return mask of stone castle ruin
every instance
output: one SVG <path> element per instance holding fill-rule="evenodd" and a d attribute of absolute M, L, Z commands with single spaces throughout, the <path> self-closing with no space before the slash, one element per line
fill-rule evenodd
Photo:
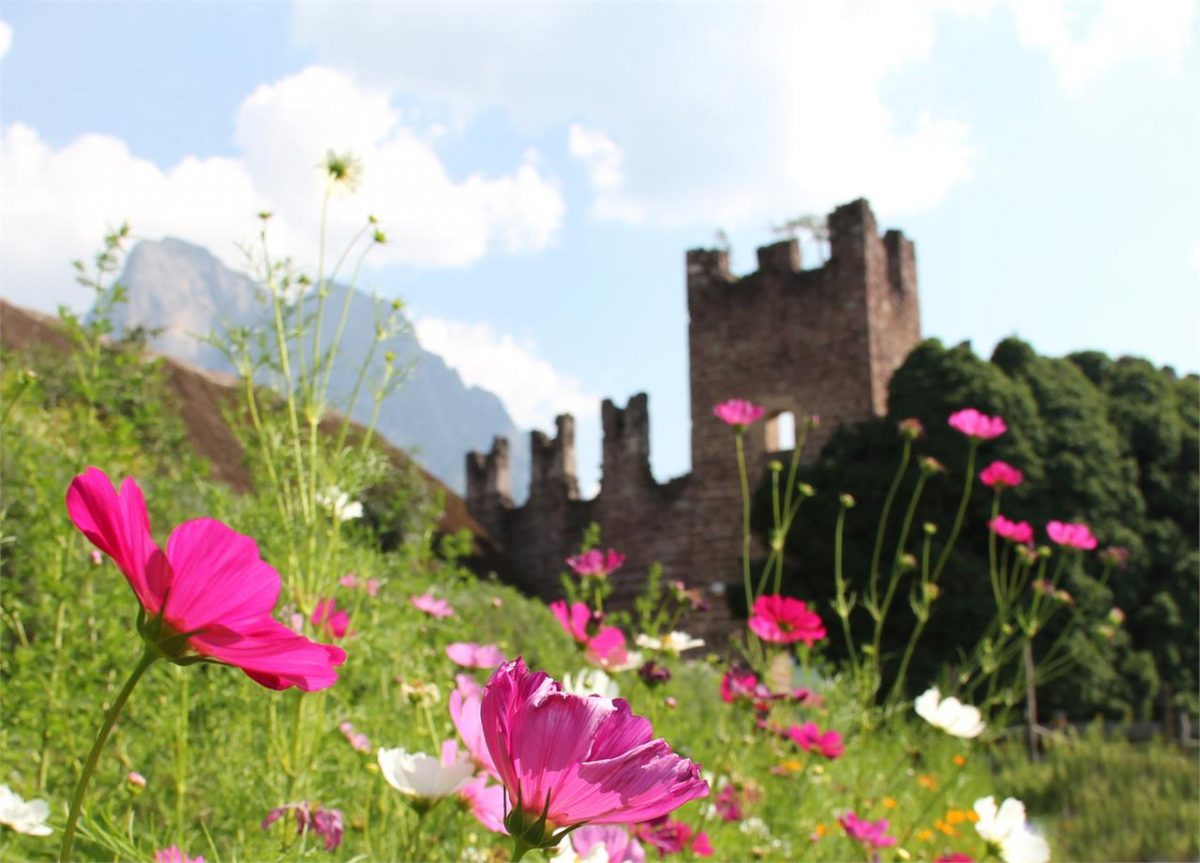
<path fill-rule="evenodd" d="M 758 248 L 758 271 L 739 278 L 730 273 L 727 251 L 700 249 L 687 251 L 692 472 L 662 484 L 653 479 L 649 457 L 649 408 L 646 394 L 634 395 L 623 409 L 607 399 L 602 404 L 603 446 L 601 485 L 595 498 L 581 500 L 575 473 L 574 418 L 559 415 L 554 438 L 534 431 L 531 443 L 531 487 L 527 502 L 518 508 L 512 501 L 508 440 L 497 437 L 489 453 L 467 455 L 467 507 L 501 548 L 521 587 L 546 599 L 558 598 L 565 557 L 574 553 L 589 522 L 600 523 L 603 543 L 627 554 L 625 566 L 612 576 L 614 604 L 626 608 L 640 591 L 648 566 L 659 561 L 666 577 L 709 591 L 711 611 L 688 623 L 690 630 L 714 636 L 727 629 L 731 614 L 721 595 L 725 584 L 740 591 L 741 502 L 731 429 L 712 414 L 713 405 L 731 398 L 745 398 L 766 407 L 765 421 L 750 426 L 745 435 L 747 464 L 753 488 L 781 443 L 780 432 L 790 416 L 797 425 L 807 416 L 820 415 L 822 425 L 810 435 L 807 452 L 817 454 L 835 426 L 883 415 L 890 378 L 920 337 L 914 244 L 895 229 L 880 236 L 868 202 L 860 200 L 838 207 L 828 218 L 830 256 L 819 268 L 803 269 L 797 239 Z"/>

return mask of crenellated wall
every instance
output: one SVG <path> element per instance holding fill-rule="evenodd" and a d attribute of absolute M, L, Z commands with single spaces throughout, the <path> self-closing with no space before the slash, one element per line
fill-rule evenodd
<path fill-rule="evenodd" d="M 536 431 L 531 438 L 532 481 L 529 500 L 521 507 L 512 506 L 507 440 L 496 439 L 490 453 L 467 455 L 468 506 L 504 550 L 525 589 L 549 599 L 560 595 L 559 576 L 589 522 L 601 524 L 604 545 L 622 550 L 628 561 L 614 578 L 614 602 L 627 604 L 639 591 L 649 564 L 662 562 L 666 576 L 710 589 L 712 610 L 688 625 L 715 638 L 729 625 L 729 612 L 720 596 L 722 584 L 739 591 L 741 540 L 739 484 L 731 430 L 711 413 L 715 403 L 742 397 L 766 407 L 766 419 L 746 430 L 745 444 L 752 485 L 758 482 L 776 445 L 776 417 L 790 411 L 799 427 L 805 417 L 816 415 L 822 420 L 806 451 L 813 457 L 837 425 L 884 414 L 890 376 L 921 337 L 914 246 L 897 230 L 880 237 L 869 205 L 862 199 L 838 208 L 829 216 L 830 256 L 819 268 L 803 269 L 799 243 L 789 240 L 758 248 L 758 270 L 740 278 L 731 274 L 726 251 L 698 249 L 686 253 L 691 411 L 692 473 L 660 484 L 650 471 L 648 398 L 635 394 L 623 409 L 606 399 L 602 404 L 603 452 L 601 489 L 595 499 L 580 500 L 575 471 L 574 420 L 568 415 L 557 417 L 554 439 Z"/>

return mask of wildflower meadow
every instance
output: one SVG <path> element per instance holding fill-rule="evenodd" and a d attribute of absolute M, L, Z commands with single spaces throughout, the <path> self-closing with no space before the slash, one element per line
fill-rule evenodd
<path fill-rule="evenodd" d="M 842 485 L 807 481 L 803 438 L 821 419 L 800 418 L 796 447 L 763 478 L 748 475 L 743 442 L 764 411 L 734 394 L 711 410 L 740 469 L 743 554 L 727 600 L 743 614 L 719 641 L 696 633 L 713 597 L 653 569 L 631 607 L 613 603 L 611 578 L 626 562 L 595 524 L 562 566 L 562 598 L 547 605 L 470 566 L 473 537 L 435 531 L 441 500 L 365 426 L 350 423 L 328 386 L 362 262 L 389 236 L 372 218 L 344 250 L 327 249 L 323 227 L 316 271 L 305 273 L 272 253 L 272 214 L 261 213 L 257 246 L 247 251 L 271 328 L 229 333 L 219 343 L 240 373 L 223 418 L 241 444 L 253 489 L 232 491 L 193 453 L 160 360 L 143 352 L 142 334 L 113 332 L 106 313 L 123 300 L 116 275 L 130 231 L 119 228 L 75 275 L 97 296 L 92 317 L 61 316 L 62 349 L 6 353 L 2 375 L 3 489 L 0 529 L 3 716 L 0 726 L 0 858 L 7 860 L 254 861 L 643 861 L 648 859 L 929 861 L 1091 859 L 1193 859 L 1198 855 L 1196 758 L 1165 739 L 1136 745 L 1095 730 L 1047 729 L 1037 716 L 1038 691 L 1122 639 L 1126 615 L 1107 586 L 1124 553 L 1073 507 L 1042 521 L 1026 516 L 1019 490 L 1052 478 L 994 454 L 1021 421 L 965 401 L 944 414 L 912 416 L 887 430 L 899 453 L 870 507 Z M 961 580 L 978 579 L 977 627 L 932 664 L 927 646 L 947 624 L 938 602 Z M 789 551 L 818 525 L 830 555 L 820 596 L 791 572 Z M 377 378 L 362 372 L 351 398 L 382 404 L 406 373 L 389 354 Z M 357 160 L 330 154 L 322 214 L 358 184 Z M 401 303 L 376 301 L 376 351 L 403 322 Z M 930 520 L 922 498 L 935 485 L 950 497 L 949 519 Z M 982 569 L 962 570 L 961 543 L 983 543 Z M 951 468 L 924 449 L 934 434 L 956 453 Z M 829 521 L 805 520 L 822 501 Z"/>

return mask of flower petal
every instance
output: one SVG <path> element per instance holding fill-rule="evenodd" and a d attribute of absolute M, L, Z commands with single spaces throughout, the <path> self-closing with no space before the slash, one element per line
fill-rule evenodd
<path fill-rule="evenodd" d="M 265 618 L 245 631 L 235 631 L 223 626 L 211 626 L 189 639 L 189 643 L 199 652 L 226 664 L 240 668 L 255 681 L 268 688 L 283 689 L 294 686 L 307 692 L 330 687 L 339 678 L 334 668 L 345 662 L 346 652 L 335 646 L 316 643 L 271 618 Z"/>
<path fill-rule="evenodd" d="M 260 558 L 256 542 L 213 519 L 198 519 L 180 524 L 172 533 L 168 541 L 166 554 L 174 574 L 164 616 L 173 625 L 181 631 L 197 631 L 216 623 L 231 630 L 239 630 L 270 615 L 280 593 L 280 580 L 277 572 Z"/>
<path fill-rule="evenodd" d="M 87 471 L 74 479 L 67 492 L 66 505 L 70 519 L 95 547 L 110 557 L 125 576 L 142 606 L 153 615 L 159 611 L 171 576 L 166 560 L 152 539 L 145 502 L 140 488 L 132 478 L 125 479 L 118 496 L 106 474 L 94 467 L 89 467 Z"/>

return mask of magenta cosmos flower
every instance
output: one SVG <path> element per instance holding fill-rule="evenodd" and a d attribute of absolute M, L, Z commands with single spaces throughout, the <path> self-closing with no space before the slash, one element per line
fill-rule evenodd
<path fill-rule="evenodd" d="M 981 440 L 989 440 L 1003 435 L 1007 429 L 1005 421 L 999 416 L 991 417 L 981 413 L 973 407 L 954 412 L 948 419 L 948 423 L 952 428 L 969 437 Z"/>
<path fill-rule="evenodd" d="M 328 598 L 318 602 L 311 616 L 311 623 L 328 637 L 338 639 L 342 638 L 347 634 L 349 627 L 349 613 L 343 609 L 338 609 L 334 598 Z"/>
<path fill-rule="evenodd" d="M 842 756 L 845 750 L 841 736 L 837 731 L 831 730 L 824 732 L 813 722 L 808 722 L 801 725 L 792 726 L 787 733 L 789 738 L 803 751 L 818 752 L 827 759 L 833 760 Z"/>
<path fill-rule="evenodd" d="M 888 819 L 879 819 L 874 822 L 859 818 L 854 812 L 846 812 L 838 818 L 839 822 L 849 837 L 858 841 L 866 847 L 874 849 L 896 845 L 897 838 L 885 835 L 889 825 Z"/>
<path fill-rule="evenodd" d="M 1018 487 L 1024 480 L 1023 473 L 1018 469 L 1002 461 L 996 460 L 983 469 L 980 474 L 980 480 L 986 486 L 1000 489 Z"/>
<path fill-rule="evenodd" d="M 448 601 L 435 597 L 427 592 L 411 598 L 411 604 L 419 610 L 437 619 L 443 619 L 454 615 L 454 610 Z"/>
<path fill-rule="evenodd" d="M 1098 543 L 1087 524 L 1083 523 L 1065 523 L 1057 521 L 1050 521 L 1047 525 L 1046 531 L 1050 539 L 1061 546 L 1076 548 L 1083 550 L 1092 550 L 1096 548 Z"/>
<path fill-rule="evenodd" d="M 446 647 L 446 654 L 451 660 L 460 666 L 470 668 L 491 669 L 500 665 L 504 660 L 504 655 L 496 644 L 483 644 L 463 642 L 453 642 Z"/>
<path fill-rule="evenodd" d="M 602 552 L 598 549 L 593 549 L 565 559 L 567 564 L 577 575 L 605 578 L 617 569 L 622 566 L 626 559 L 624 555 L 610 548 L 606 552 Z"/>
<path fill-rule="evenodd" d="M 713 411 L 714 415 L 729 425 L 737 427 L 744 427 L 760 419 L 764 413 L 764 407 L 742 399 L 731 399 L 714 406 Z"/>
<path fill-rule="evenodd" d="M 482 692 L 481 719 L 485 741 L 506 791 L 511 809 L 505 822 L 510 834 L 517 840 L 514 860 L 531 848 L 552 848 L 563 837 L 560 831 L 585 823 L 634 823 L 662 817 L 687 802 L 709 794 L 698 765 L 672 752 L 665 740 L 653 739 L 650 721 L 633 714 L 625 700 L 570 694 L 543 672 L 530 672 L 520 658 L 500 666 Z"/>
<path fill-rule="evenodd" d="M 620 668 L 629 660 L 624 633 L 619 628 L 611 626 L 599 627 L 604 615 L 593 613 L 585 603 L 579 602 L 569 606 L 562 599 L 551 603 L 549 608 L 564 630 L 584 649 L 589 662 L 604 668 Z"/>
<path fill-rule="evenodd" d="M 998 515 L 989 521 L 989 528 L 997 535 L 1016 543 L 1027 544 L 1032 544 L 1034 537 L 1033 527 L 1026 521 L 1017 522 L 1011 521 L 1002 515 Z"/>
<path fill-rule="evenodd" d="M 148 619 L 138 623 L 143 635 L 170 659 L 204 658 L 240 668 L 255 681 L 271 689 L 299 688 L 308 691 L 323 689 L 337 681 L 336 668 L 347 656 L 340 647 L 315 643 L 274 619 L 272 613 L 281 588 L 278 573 L 259 557 L 256 542 L 213 519 L 199 519 L 182 523 L 170 534 L 164 554 L 153 541 L 143 494 L 133 478 L 124 479 L 119 495 L 103 472 L 93 467 L 72 480 L 65 502 L 74 525 L 118 566 L 130 584 Z"/>
<path fill-rule="evenodd" d="M 763 595 L 755 601 L 749 623 L 751 630 L 763 640 L 776 643 L 788 643 L 802 641 L 810 647 L 814 642 L 826 637 L 826 631 L 819 616 L 803 601 L 780 595 Z"/>

